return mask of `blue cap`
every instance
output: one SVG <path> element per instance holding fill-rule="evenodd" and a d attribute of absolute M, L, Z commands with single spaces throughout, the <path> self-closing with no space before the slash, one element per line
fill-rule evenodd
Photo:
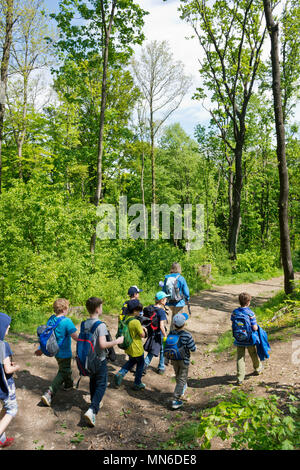
<path fill-rule="evenodd" d="M 167 297 L 170 297 L 170 295 L 168 295 L 164 292 L 162 291 L 160 291 L 156 293 L 155 298 L 157 300 L 161 300 Z"/>
<path fill-rule="evenodd" d="M 138 288 L 137 286 L 131 286 L 128 291 L 128 294 L 130 297 L 137 293 L 142 292 L 143 290 Z"/>
<path fill-rule="evenodd" d="M 142 311 L 143 310 L 143 306 L 139 301 L 138 299 L 132 299 L 134 300 L 129 300 L 127 303 L 127 307 L 129 312 L 131 313 L 136 310 L 138 311 Z"/>
<path fill-rule="evenodd" d="M 184 313 L 178 313 L 180 314 L 176 314 L 173 318 L 173 321 L 174 325 L 178 327 L 182 327 L 188 319 L 189 318 L 188 314 Z"/>

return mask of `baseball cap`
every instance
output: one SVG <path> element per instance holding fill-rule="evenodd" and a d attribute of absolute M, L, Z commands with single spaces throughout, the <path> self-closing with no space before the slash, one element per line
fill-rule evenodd
<path fill-rule="evenodd" d="M 136 286 L 133 286 L 129 287 L 128 291 L 128 295 L 132 296 L 133 295 L 137 293 L 138 292 L 143 292 L 143 289 L 140 289 Z"/>
<path fill-rule="evenodd" d="M 134 311 L 135 310 L 141 311 L 143 310 L 143 306 L 138 299 L 132 299 L 134 300 L 129 300 L 127 303 L 127 308 L 130 313 Z"/>
<path fill-rule="evenodd" d="M 173 321 L 174 325 L 178 327 L 182 327 L 188 319 L 189 318 L 188 314 L 184 313 L 178 313 L 180 314 L 176 314 L 173 318 Z"/>
<path fill-rule="evenodd" d="M 136 293 L 142 292 L 143 290 L 138 288 L 137 286 L 131 286 L 128 290 L 128 295 L 131 296 L 135 294 Z"/>
<path fill-rule="evenodd" d="M 170 297 L 170 295 L 168 295 L 164 292 L 162 291 L 160 291 L 156 293 L 155 298 L 157 300 L 161 300 L 167 297 Z"/>

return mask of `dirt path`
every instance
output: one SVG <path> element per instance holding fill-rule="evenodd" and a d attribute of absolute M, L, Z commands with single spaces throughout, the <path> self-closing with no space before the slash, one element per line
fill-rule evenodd
<path fill-rule="evenodd" d="M 193 413 L 211 404 L 214 398 L 229 391 L 235 382 L 236 367 L 234 358 L 227 354 L 218 357 L 210 352 L 219 335 L 231 328 L 230 313 L 237 305 L 237 295 L 242 291 L 246 291 L 253 295 L 253 305 L 258 306 L 283 288 L 283 278 L 276 278 L 266 281 L 261 281 L 251 284 L 219 286 L 191 298 L 192 316 L 188 323 L 188 328 L 196 340 L 198 351 L 192 356 L 188 384 L 188 401 L 180 412 L 171 410 L 169 405 L 174 387 L 174 374 L 171 366 L 167 366 L 165 375 L 161 376 L 156 373 L 158 359 L 153 359 L 149 372 L 144 379 L 146 390 L 138 392 L 132 391 L 133 375 L 129 372 L 119 390 L 110 385 L 107 389 L 103 406 L 97 418 L 97 426 L 93 429 L 86 427 L 82 417 L 89 405 L 88 379 L 82 378 L 79 389 L 66 392 L 62 390 L 57 395 L 51 408 L 44 407 L 39 398 L 49 385 L 56 372 L 56 363 L 54 359 L 44 357 L 38 358 L 33 355 L 35 348 L 33 342 L 34 338 L 11 334 L 8 339 L 15 354 L 15 361 L 21 365 L 21 370 L 15 374 L 19 412 L 9 428 L 9 434 L 15 437 L 14 450 L 50 450 L 93 449 L 97 450 L 132 449 L 157 449 L 160 442 L 170 439 L 167 431 L 171 424 L 189 419 Z M 271 358 L 266 362 L 263 375 L 258 377 L 247 375 L 244 389 L 263 395 L 275 389 L 283 392 L 292 386 L 299 389 L 299 365 L 292 364 L 292 342 L 300 339 L 295 334 L 289 342 L 280 342 L 272 343 Z M 116 348 L 118 355 L 117 363 L 109 364 L 109 384 L 115 373 L 124 362 L 125 356 Z M 116 330 L 117 318 L 106 315 L 104 319 L 114 337 Z M 78 378 L 75 362 L 73 362 L 74 380 Z M 246 363 L 248 374 L 252 372 L 248 359 Z"/>

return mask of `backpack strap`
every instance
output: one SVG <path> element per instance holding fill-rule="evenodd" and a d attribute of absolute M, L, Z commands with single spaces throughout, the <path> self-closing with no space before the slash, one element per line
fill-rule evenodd
<path fill-rule="evenodd" d="M 94 334 L 95 331 L 99 325 L 103 323 L 103 322 L 99 320 L 95 322 L 94 322 L 92 326 L 88 331 L 92 332 L 90 333 L 93 334 Z M 80 331 L 82 335 L 85 331 L 86 330 L 85 325 L 86 321 L 83 321 L 81 324 Z"/>
<path fill-rule="evenodd" d="M 126 325 L 127 325 L 131 322 L 130 321 L 137 319 L 134 317 L 130 318 L 128 318 L 124 320 Z"/>
<path fill-rule="evenodd" d="M 94 333 L 98 327 L 99 326 L 103 323 L 103 322 L 99 320 L 100 321 L 96 321 L 92 326 L 90 330 L 92 335 L 93 333 L 94 335 Z"/>
<path fill-rule="evenodd" d="M 56 316 L 55 323 L 56 324 L 49 326 L 54 330 L 56 329 L 62 320 L 66 318 L 65 316 L 61 316 L 63 317 L 59 317 L 57 318 Z M 58 343 L 59 348 L 61 348 L 66 338 L 65 336 L 61 341 L 62 342 Z M 55 316 L 53 316 L 48 320 L 49 321 Z M 47 324 L 48 326 L 48 322 L 47 321 Z"/>
<path fill-rule="evenodd" d="M 47 327 L 48 326 L 55 329 L 59 324 L 62 320 L 66 318 L 65 316 L 57 317 L 55 316 L 57 315 L 53 315 L 48 319 L 47 323 Z M 49 322 L 53 319 L 55 318 L 55 320 L 54 325 L 49 325 Z"/>

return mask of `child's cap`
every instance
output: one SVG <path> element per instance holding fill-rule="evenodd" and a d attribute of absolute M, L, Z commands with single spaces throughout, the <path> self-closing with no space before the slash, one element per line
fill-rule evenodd
<path fill-rule="evenodd" d="M 128 295 L 131 296 L 132 296 L 137 293 L 142 292 L 143 292 L 143 290 L 138 288 L 137 286 L 131 286 L 128 290 Z"/>
<path fill-rule="evenodd" d="M 134 299 L 129 301 L 128 300 L 127 305 L 128 310 L 130 313 L 133 312 L 135 310 L 141 311 L 143 310 L 143 306 L 138 299 Z"/>
<path fill-rule="evenodd" d="M 188 319 L 189 318 L 188 314 L 184 313 L 179 313 L 174 316 L 173 321 L 174 325 L 178 327 L 182 327 Z"/>
<path fill-rule="evenodd" d="M 0 312 L 0 340 L 2 340 L 3 342 L 7 329 L 11 322 L 11 316 L 10 318 L 7 314 L 3 313 Z"/>
<path fill-rule="evenodd" d="M 170 295 L 168 295 L 164 292 L 162 291 L 160 291 L 156 293 L 155 298 L 157 300 L 161 300 L 167 297 L 170 297 Z"/>

